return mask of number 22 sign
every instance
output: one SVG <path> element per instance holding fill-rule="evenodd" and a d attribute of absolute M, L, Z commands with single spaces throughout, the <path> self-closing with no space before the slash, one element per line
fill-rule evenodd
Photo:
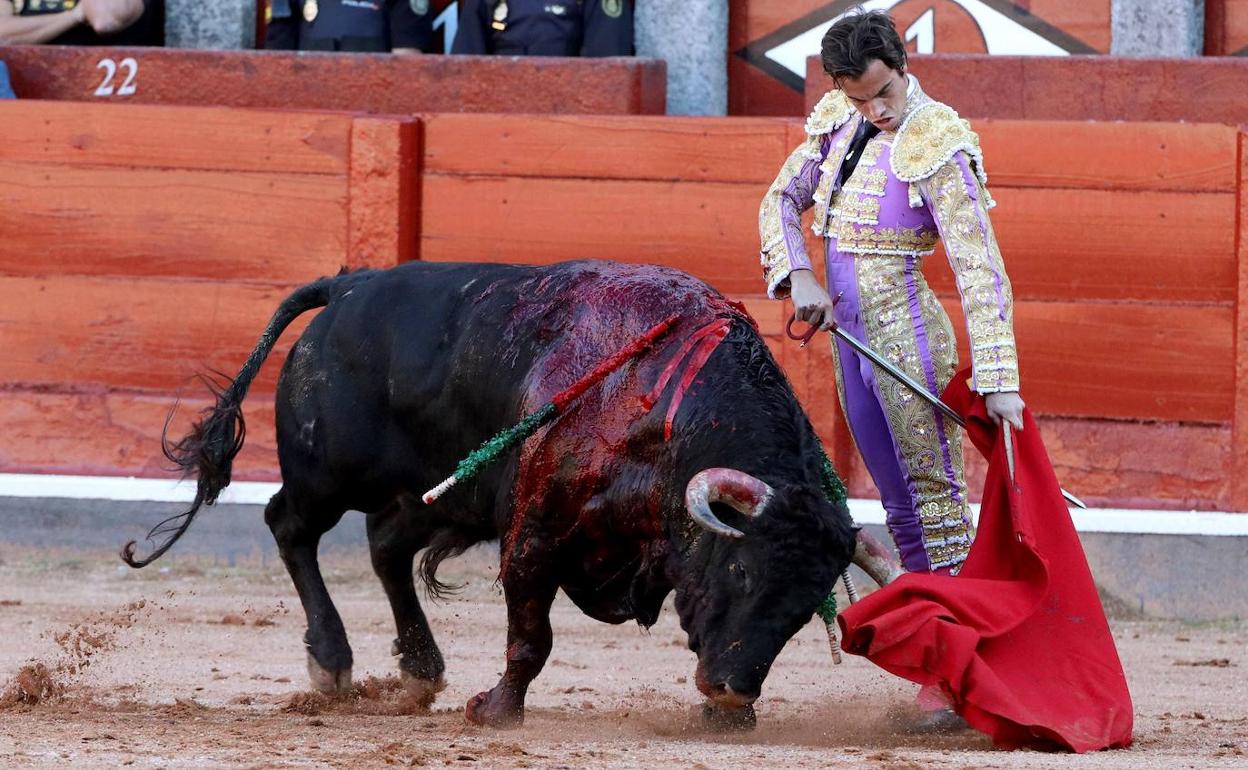
<path fill-rule="evenodd" d="M 139 67 L 138 63 L 133 57 L 126 57 L 118 63 L 110 58 L 101 59 L 97 64 L 96 68 L 104 71 L 103 80 L 95 90 L 93 95 L 98 97 L 125 96 L 135 95 L 137 88 L 136 80 Z M 114 81 L 120 69 L 123 73 L 124 78 L 119 87 L 114 85 Z"/>

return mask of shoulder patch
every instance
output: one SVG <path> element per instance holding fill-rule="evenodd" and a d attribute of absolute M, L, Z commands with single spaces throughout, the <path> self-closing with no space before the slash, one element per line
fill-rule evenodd
<path fill-rule="evenodd" d="M 810 136 L 822 135 L 833 132 L 850 120 L 855 112 L 855 109 L 841 90 L 833 90 L 826 93 L 815 106 L 807 120 L 805 126 L 806 133 Z"/>
<path fill-rule="evenodd" d="M 899 180 L 906 182 L 916 182 L 932 175 L 959 151 L 965 151 L 975 162 L 981 174 L 983 166 L 979 140 L 968 121 L 961 118 L 953 108 L 938 102 L 930 102 L 919 107 L 907 117 L 898 131 L 894 141 L 890 159 L 892 170 Z"/>

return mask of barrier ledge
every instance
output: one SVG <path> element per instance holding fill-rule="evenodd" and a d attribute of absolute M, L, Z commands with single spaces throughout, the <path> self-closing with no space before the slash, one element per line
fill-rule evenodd
<path fill-rule="evenodd" d="M 208 51 L 168 49 L 41 46 L 0 46 L 0 60 L 7 64 L 18 99 L 28 99 L 327 110 L 396 114 L 427 112 L 511 112 L 581 114 L 664 114 L 666 95 L 666 66 L 661 60 L 641 58 L 563 58 L 311 53 L 264 51 Z"/>
<path fill-rule="evenodd" d="M 1029 57 L 969 54 L 912 55 L 910 65 L 929 95 L 954 107 L 963 117 L 1037 120 L 1173 122 L 1194 121 L 1235 125 L 1248 123 L 1248 101 L 1243 98 L 1248 76 L 1248 58 L 1210 57 L 1189 59 L 1131 58 L 1096 56 Z M 833 85 L 816 55 L 807 59 L 805 100 L 808 110 Z"/>

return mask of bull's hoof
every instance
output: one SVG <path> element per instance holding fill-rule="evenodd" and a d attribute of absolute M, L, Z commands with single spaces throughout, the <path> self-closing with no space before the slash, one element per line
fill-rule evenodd
<path fill-rule="evenodd" d="M 757 724 L 757 718 L 753 705 L 749 704 L 739 707 L 726 707 L 710 702 L 705 702 L 702 707 L 702 714 L 703 724 L 708 730 L 716 732 L 746 732 L 754 729 Z"/>
<path fill-rule="evenodd" d="M 524 719 L 523 707 L 515 708 L 503 704 L 499 704 L 493 696 L 493 691 L 479 693 L 468 702 L 465 709 L 465 716 L 468 721 L 477 725 L 499 729 L 510 729 L 522 726 Z"/>
<path fill-rule="evenodd" d="M 430 703 L 432 696 L 444 689 L 446 685 L 444 677 L 445 665 L 440 653 L 436 648 L 417 652 L 404 652 L 400 647 L 399 640 L 392 641 L 391 656 L 399 658 L 398 665 L 405 687 L 407 687 L 409 680 L 426 683 L 422 688 L 429 690 Z M 423 685 L 413 685 L 419 689 Z"/>
<path fill-rule="evenodd" d="M 334 672 L 323 668 L 309 651 L 307 655 L 307 668 L 312 688 L 318 692 L 331 695 L 344 694 L 350 691 L 352 687 L 352 677 L 350 668 L 345 669 Z"/>
<path fill-rule="evenodd" d="M 419 678 L 401 670 L 400 675 L 403 687 L 409 698 L 418 706 L 422 708 L 429 708 L 434 702 L 438 693 L 445 689 L 447 685 L 445 679 L 440 677 L 434 680 Z"/>

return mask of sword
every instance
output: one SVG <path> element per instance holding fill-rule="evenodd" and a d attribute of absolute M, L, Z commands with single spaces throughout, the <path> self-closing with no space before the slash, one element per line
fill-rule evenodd
<path fill-rule="evenodd" d="M 961 427 L 965 428 L 966 424 L 962 416 L 906 373 L 891 362 L 836 324 L 831 331 L 834 335 L 941 412 Z M 803 335 L 798 335 L 793 332 L 793 325 L 797 320 L 793 314 L 786 325 L 786 333 L 789 338 L 800 342 L 804 348 L 818 330 L 818 326 L 813 326 Z M 1063 489 L 1061 494 L 1071 504 L 1082 509 L 1088 508 L 1079 498 Z"/>

